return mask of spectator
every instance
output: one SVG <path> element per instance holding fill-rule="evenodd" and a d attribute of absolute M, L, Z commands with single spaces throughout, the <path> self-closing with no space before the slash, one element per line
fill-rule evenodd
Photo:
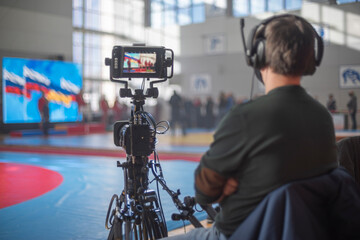
<path fill-rule="evenodd" d="M 124 120 L 123 118 L 122 120 L 123 111 L 122 106 L 118 98 L 116 98 L 114 102 L 112 110 L 113 112 L 113 119 L 114 123 L 115 121 Z"/>
<path fill-rule="evenodd" d="M 205 120 L 206 124 L 206 128 L 209 129 L 213 128 L 214 126 L 215 117 L 214 114 L 214 104 L 213 100 L 211 96 L 210 95 L 207 99 L 206 108 Z"/>
<path fill-rule="evenodd" d="M 107 101 L 104 95 L 102 95 L 100 99 L 99 105 L 101 112 L 101 121 L 103 125 L 107 128 L 109 123 L 108 121 L 110 120 L 108 119 L 109 113 L 109 106 Z"/>
<path fill-rule="evenodd" d="M 337 109 L 336 105 L 336 101 L 333 96 L 333 94 L 329 94 L 327 104 L 327 108 L 331 113 L 335 113 Z"/>
<path fill-rule="evenodd" d="M 46 97 L 44 92 L 41 92 L 41 96 L 38 101 L 38 108 L 40 115 L 41 118 L 40 127 L 41 128 L 44 135 L 44 136 L 48 136 L 49 122 L 50 113 L 49 112 L 49 102 L 47 98 Z"/>
<path fill-rule="evenodd" d="M 183 120 L 184 106 L 182 99 L 177 93 L 178 92 L 174 91 L 173 94 L 170 99 L 169 103 L 171 107 L 171 125 L 173 126 L 173 130 L 172 132 L 174 136 L 175 134 L 177 125 L 179 125 L 181 127 L 183 136 L 184 135 L 186 135 L 186 127 Z"/>
<path fill-rule="evenodd" d="M 77 101 L 78 109 L 78 121 L 83 121 L 85 111 L 86 107 L 86 104 L 83 98 L 83 90 L 81 90 L 75 97 L 76 103 Z"/>
<path fill-rule="evenodd" d="M 349 95 L 350 99 L 348 103 L 347 102 L 348 112 L 349 113 L 352 123 L 352 129 L 355 130 L 357 129 L 356 115 L 357 111 L 357 98 L 353 91 L 349 91 Z"/>
<path fill-rule="evenodd" d="M 217 121 L 215 122 L 219 123 L 220 121 L 224 116 L 227 110 L 227 101 L 226 96 L 224 92 L 220 92 L 219 96 L 218 105 L 218 112 Z"/>

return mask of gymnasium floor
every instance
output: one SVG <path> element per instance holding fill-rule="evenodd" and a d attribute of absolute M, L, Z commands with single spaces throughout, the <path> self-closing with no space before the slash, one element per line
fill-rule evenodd
<path fill-rule="evenodd" d="M 104 133 L 79 136 L 50 136 L 46 138 L 39 136 L 17 137 L 2 137 L 0 148 L 0 239 L 91 239 L 106 239 L 108 232 L 105 228 L 105 219 L 110 199 L 114 193 L 119 194 L 123 188 L 123 176 L 122 169 L 116 167 L 116 160 L 124 161 L 124 152 L 113 144 L 112 133 Z M 167 185 L 173 190 L 181 189 L 181 198 L 194 195 L 193 186 L 193 174 L 202 153 L 206 151 L 211 140 L 211 133 L 193 133 L 184 137 L 158 136 L 159 141 L 157 148 Z M 171 199 L 166 192 L 160 189 L 160 194 L 167 224 L 169 230 L 181 228 L 184 223 L 171 221 L 171 214 L 178 212 Z M 201 220 L 206 219 L 206 214 L 202 212 L 195 215 Z M 156 185 L 152 184 L 150 188 L 156 190 Z M 149 180 L 153 179 L 150 173 Z"/>
<path fill-rule="evenodd" d="M 122 170 L 116 167 L 116 160 L 124 161 L 125 156 L 122 150 L 114 146 L 113 142 L 112 133 L 105 133 L 77 136 L 50 136 L 46 138 L 39 136 L 17 137 L 2 137 L 0 147 L 0 239 L 20 239 L 62 239 L 106 239 L 108 232 L 105 228 L 105 218 L 111 196 L 115 193 L 119 194 L 123 188 L 123 177 Z M 181 198 L 194 195 L 193 186 L 193 173 L 202 154 L 207 150 L 212 138 L 212 133 L 199 131 L 191 133 L 184 137 L 180 136 L 172 137 L 171 134 L 159 135 L 157 148 L 167 184 L 173 190 L 181 189 Z M 159 190 L 169 231 L 183 226 L 182 222 L 171 221 L 171 214 L 177 211 L 172 201 L 165 191 Z M 350 136 L 360 135 L 360 131 L 342 131 L 337 133 L 337 139 Z M 206 214 L 202 212 L 195 215 L 200 219 L 206 219 Z M 150 189 L 156 189 L 155 185 L 151 185 Z M 153 178 L 150 173 L 149 178 Z"/>

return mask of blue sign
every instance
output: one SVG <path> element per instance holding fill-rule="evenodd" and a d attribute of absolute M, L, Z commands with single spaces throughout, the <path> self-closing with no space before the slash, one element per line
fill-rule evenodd
<path fill-rule="evenodd" d="M 340 87 L 343 88 L 360 88 L 360 66 L 341 66 L 340 69 Z"/>

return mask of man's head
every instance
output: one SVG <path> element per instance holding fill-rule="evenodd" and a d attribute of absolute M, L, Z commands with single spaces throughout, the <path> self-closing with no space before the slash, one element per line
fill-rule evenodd
<path fill-rule="evenodd" d="M 296 76 L 315 73 L 314 41 L 314 33 L 310 24 L 292 16 L 281 18 L 275 19 L 268 24 L 265 29 L 266 47 L 265 55 L 266 57 L 266 65 L 271 67 L 275 73 L 286 75 L 291 75 Z"/>
<path fill-rule="evenodd" d="M 314 73 L 316 68 L 321 62 L 323 47 L 322 41 L 313 28 L 307 21 L 300 17 L 288 14 L 286 15 L 279 15 L 265 20 L 255 28 L 250 36 L 251 47 L 251 51 L 254 56 L 255 61 L 254 66 L 257 69 L 262 69 L 269 66 L 275 73 L 288 76 L 296 76 L 309 75 Z M 314 47 L 315 41 L 316 43 L 316 47 Z"/>

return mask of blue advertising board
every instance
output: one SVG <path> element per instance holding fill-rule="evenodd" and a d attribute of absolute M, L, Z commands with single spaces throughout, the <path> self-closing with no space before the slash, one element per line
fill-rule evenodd
<path fill-rule="evenodd" d="M 42 121 L 38 107 L 38 101 L 43 93 L 49 102 L 50 118 L 50 122 L 73 122 L 82 120 L 82 116 L 79 112 L 79 107 L 76 99 L 82 88 L 82 76 L 81 65 L 69 62 L 45 60 L 24 59 L 16 58 L 3 58 L 2 74 L 3 84 L 3 121 L 5 124 L 16 123 L 36 123 Z"/>

